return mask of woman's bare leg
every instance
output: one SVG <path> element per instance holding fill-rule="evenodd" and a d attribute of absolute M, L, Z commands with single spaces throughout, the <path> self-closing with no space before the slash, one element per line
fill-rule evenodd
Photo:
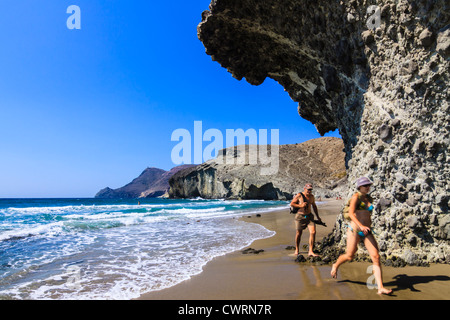
<path fill-rule="evenodd" d="M 336 263 L 332 265 L 331 275 L 333 278 L 337 278 L 337 272 L 340 265 L 348 261 L 349 261 L 353 260 L 354 254 L 355 254 L 357 250 L 357 246 L 360 240 L 360 237 L 352 231 L 351 232 L 350 227 L 347 232 L 347 246 L 346 253 L 342 255 L 337 259 Z"/>
<path fill-rule="evenodd" d="M 388 294 L 392 293 L 392 290 L 387 290 L 389 289 L 384 288 L 382 280 L 382 272 L 381 268 L 379 252 L 377 243 L 373 235 L 371 234 L 367 236 L 366 236 L 364 240 L 364 243 L 368 251 L 373 263 L 373 271 L 377 285 L 378 285 L 378 294 Z"/>

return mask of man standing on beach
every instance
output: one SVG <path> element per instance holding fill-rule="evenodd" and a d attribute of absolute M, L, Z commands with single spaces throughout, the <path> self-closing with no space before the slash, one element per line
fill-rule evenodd
<path fill-rule="evenodd" d="M 292 208 L 294 213 L 296 213 L 295 218 L 296 232 L 295 241 L 296 245 L 296 249 L 295 254 L 299 255 L 299 250 L 300 240 L 302 235 L 302 231 L 308 227 L 310 233 L 309 244 L 308 256 L 318 256 L 313 251 L 315 240 L 315 236 L 316 230 L 315 223 L 310 224 L 310 222 L 314 220 L 314 216 L 311 212 L 311 207 L 312 207 L 319 223 L 322 220 L 319 216 L 317 207 L 315 203 L 315 199 L 312 193 L 313 188 L 311 184 L 306 184 L 303 192 L 301 192 L 295 196 L 290 204 Z"/>

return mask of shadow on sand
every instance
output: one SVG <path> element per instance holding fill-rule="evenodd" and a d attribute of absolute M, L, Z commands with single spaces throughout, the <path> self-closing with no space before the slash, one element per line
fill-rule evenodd
<path fill-rule="evenodd" d="M 404 290 L 408 290 L 408 289 L 412 292 L 422 292 L 413 286 L 420 284 L 430 283 L 436 281 L 450 281 L 450 277 L 445 275 L 425 276 L 409 276 L 405 274 L 400 274 L 393 277 L 394 281 L 386 282 L 385 281 L 384 286 L 392 289 L 393 293 Z M 358 284 L 366 286 L 366 282 L 359 281 L 345 280 L 341 280 L 340 283 L 351 283 Z"/>

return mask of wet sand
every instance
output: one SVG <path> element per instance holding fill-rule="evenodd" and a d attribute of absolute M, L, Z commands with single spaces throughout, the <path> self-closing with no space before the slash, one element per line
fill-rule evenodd
<path fill-rule="evenodd" d="M 414 299 L 421 300 L 432 299 L 437 300 L 450 299 L 450 265 L 433 265 L 429 267 L 409 267 L 401 268 L 383 267 L 383 276 L 385 287 L 394 289 L 393 296 L 381 296 L 367 287 L 367 281 L 373 283 L 367 270 L 371 263 L 355 262 L 343 264 L 339 270 L 338 279 L 332 279 L 330 275 L 331 266 L 315 266 L 309 263 L 296 263 L 293 249 L 287 251 L 285 247 L 294 245 L 295 229 L 293 219 L 288 210 L 264 213 L 261 217 L 241 218 L 248 222 L 261 224 L 268 229 L 276 231 L 276 235 L 267 239 L 256 240 L 248 247 L 265 250 L 259 254 L 243 254 L 238 251 L 216 258 L 204 266 L 203 272 L 179 284 L 169 288 L 144 294 L 140 299 L 151 300 L 293 300 L 304 299 L 327 300 L 352 299 L 377 300 L 399 300 Z M 319 205 L 319 214 L 328 227 L 317 226 L 316 242 L 331 232 L 337 215 L 341 209 L 342 201 L 331 200 Z M 302 236 L 300 253 L 307 257 L 307 249 L 302 247 L 308 243 L 309 233 L 306 229 Z"/>

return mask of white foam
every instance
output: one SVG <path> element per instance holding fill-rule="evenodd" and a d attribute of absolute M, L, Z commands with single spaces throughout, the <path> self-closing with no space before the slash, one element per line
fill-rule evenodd
<path fill-rule="evenodd" d="M 5 231 L 0 234 L 0 241 L 7 240 L 15 238 L 23 238 L 32 236 L 45 234 L 48 236 L 54 236 L 61 233 L 63 224 L 62 222 L 49 223 L 51 224 L 33 226 L 29 227 L 22 227 L 19 229 Z"/>
<path fill-rule="evenodd" d="M 25 214 L 29 215 L 42 214 L 62 214 L 78 212 L 91 213 L 107 211 L 131 210 L 143 208 L 149 209 L 158 208 L 163 208 L 180 205 L 178 204 L 151 204 L 133 205 L 123 204 L 121 205 L 80 205 L 58 206 L 36 207 L 32 207 L 20 208 L 12 207 L 0 209 L 0 214 L 9 215 L 20 215 Z"/>
<path fill-rule="evenodd" d="M 243 201 L 223 201 L 219 200 L 200 202 L 199 198 L 195 205 L 191 202 L 162 205 L 148 205 L 151 211 L 138 211 L 144 206 L 132 205 L 117 205 L 89 206 L 90 211 L 84 206 L 73 206 L 57 207 L 56 211 L 65 213 L 60 221 L 30 227 L 22 225 L 20 229 L 6 231 L 0 234 L 0 239 L 9 239 L 32 234 L 39 235 L 51 245 L 42 257 L 23 257 L 18 268 L 35 270 L 22 278 L 20 282 L 0 290 L 0 296 L 5 295 L 9 298 L 30 299 L 127 299 L 136 298 L 144 293 L 169 287 L 200 273 L 207 262 L 214 258 L 250 245 L 254 240 L 273 236 L 274 232 L 268 230 L 260 225 L 236 220 L 231 217 L 276 210 L 287 207 L 286 205 L 267 208 L 239 209 L 244 205 L 262 202 L 253 200 Z M 70 288 L 66 284 L 69 275 L 67 268 L 74 265 L 80 269 L 79 287 Z M 45 207 L 22 212 L 44 212 L 48 210 L 55 210 L 55 207 Z M 236 205 L 238 210 L 226 210 Z M 77 207 L 72 212 L 68 207 Z M 110 222 L 114 227 L 108 228 Z M 55 241 L 50 240 L 53 234 Z"/>

